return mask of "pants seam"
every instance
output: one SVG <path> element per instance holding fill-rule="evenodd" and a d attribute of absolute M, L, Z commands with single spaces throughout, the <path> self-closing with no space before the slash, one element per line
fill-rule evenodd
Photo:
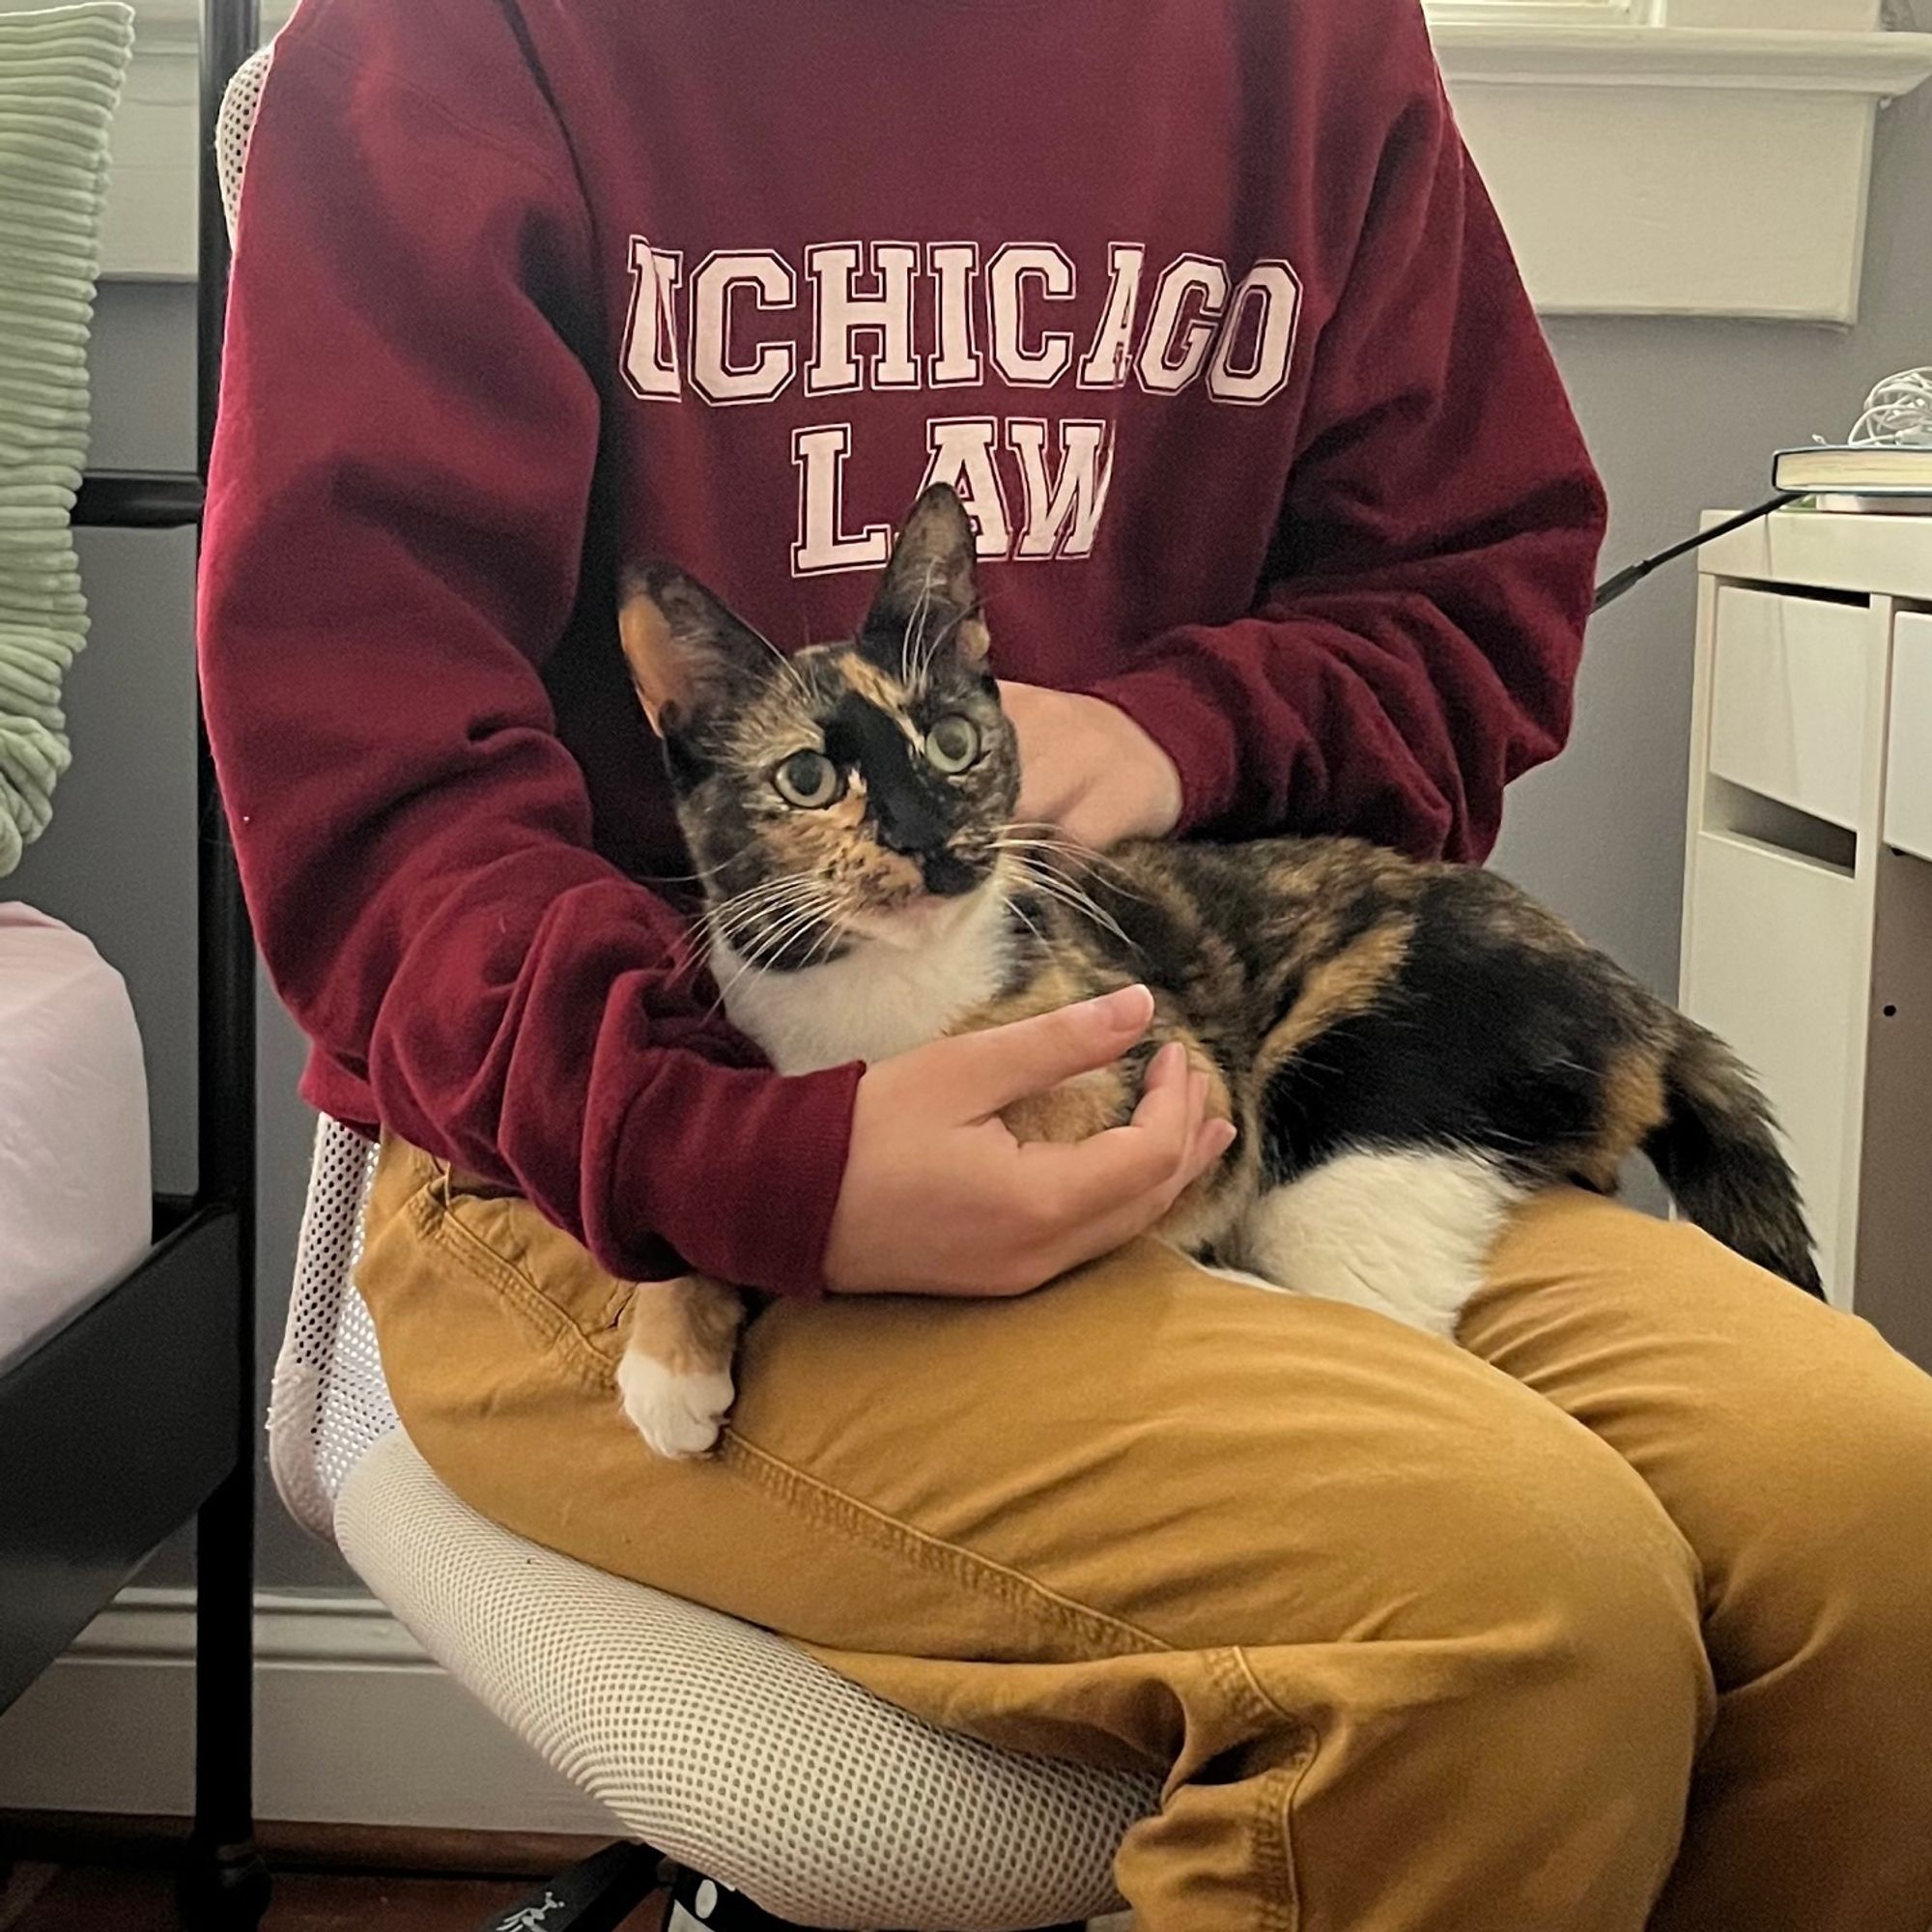
<path fill-rule="evenodd" d="M 1015 1608 L 1072 1634 L 1100 1655 L 1121 1656 L 1170 1651 L 1175 1647 L 1139 1627 L 1057 1592 L 1025 1573 L 899 1520 L 728 1429 L 718 1450 L 720 1463 L 827 1524 Z M 560 1369 L 593 1390 L 611 1386 L 611 1364 L 584 1339 L 580 1329 L 519 1270 L 438 1204 L 436 1179 L 431 1178 L 405 1208 L 420 1236 L 508 1300 L 537 1330 Z"/>
<path fill-rule="evenodd" d="M 1099 1655 L 1121 1656 L 1168 1651 L 1174 1647 L 1131 1624 L 1065 1596 L 1020 1571 L 905 1523 L 727 1429 L 718 1451 L 721 1463 L 832 1527 L 875 1546 L 1074 1634 Z M 611 1387 L 612 1367 L 573 1322 L 520 1270 L 439 1205 L 437 1177 L 432 1176 L 404 1208 L 421 1237 L 509 1301 L 537 1330 L 559 1368 L 589 1388 Z"/>
<path fill-rule="evenodd" d="M 1257 1708 L 1256 1715 L 1288 1723 L 1306 1736 L 1310 1729 L 1303 1719 L 1284 1707 L 1263 1685 L 1245 1646 L 1235 1646 L 1228 1653 Z"/>
<path fill-rule="evenodd" d="M 1293 1849 L 1293 1805 L 1316 1750 L 1316 1731 L 1304 1719 L 1283 1707 L 1263 1686 L 1245 1647 L 1234 1646 L 1202 1653 L 1210 1678 L 1231 1708 L 1266 1728 L 1286 1727 L 1293 1742 L 1293 1762 L 1258 1776 L 1250 1826 L 1255 1867 L 1260 1880 L 1256 1932 L 1296 1932 L 1300 1918 L 1297 1878 Z"/>
<path fill-rule="evenodd" d="M 613 1387 L 613 1365 L 589 1343 L 576 1324 L 526 1277 L 437 1203 L 434 1181 L 419 1191 L 405 1209 L 424 1244 L 437 1248 L 487 1287 L 499 1293 L 532 1325 L 560 1369 L 593 1391 Z"/>
<path fill-rule="evenodd" d="M 727 1432 L 719 1448 L 722 1463 L 761 1486 L 788 1504 L 851 1536 L 891 1550 L 919 1567 L 941 1575 L 1077 1635 L 1100 1655 L 1122 1656 L 1173 1651 L 1174 1646 L 1139 1627 L 1058 1592 L 1024 1572 L 912 1525 L 845 1492 L 731 1430 Z"/>
<path fill-rule="evenodd" d="M 1301 1905 L 1293 1838 L 1293 1816 L 1295 1801 L 1314 1756 L 1312 1747 L 1299 1750 L 1293 1764 L 1265 1773 L 1260 1779 L 1254 1846 L 1261 1894 L 1257 1932 L 1297 1932 L 1301 1919 Z"/>

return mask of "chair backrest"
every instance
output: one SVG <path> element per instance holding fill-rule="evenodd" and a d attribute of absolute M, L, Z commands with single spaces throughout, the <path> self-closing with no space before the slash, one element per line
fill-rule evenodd
<path fill-rule="evenodd" d="M 352 1280 L 361 1252 L 363 1208 L 374 1167 L 374 1146 L 351 1129 L 326 1117 L 319 1123 L 287 1323 L 271 1389 L 269 1424 L 270 1468 L 278 1491 L 293 1515 L 317 1536 L 334 1541 L 334 1504 L 350 1470 L 371 1444 L 399 1426 L 383 1376 L 373 1324 Z M 226 91 L 217 123 L 216 155 L 225 216 L 234 236 L 248 148 L 274 55 L 272 42 L 243 62 Z"/>
<path fill-rule="evenodd" d="M 310 1532 L 333 1542 L 335 1503 L 350 1472 L 369 1447 L 400 1425 L 384 1377 L 374 1325 L 352 1279 L 361 1256 L 363 1210 L 374 1169 L 375 1147 L 356 1132 L 325 1116 L 319 1122 L 288 1319 L 271 1389 L 269 1421 L 270 1463 L 276 1488 L 289 1510 Z"/>
<path fill-rule="evenodd" d="M 217 121 L 215 147 L 223 208 L 232 242 L 235 235 L 242 180 L 249 144 L 273 57 L 272 42 L 254 52 L 236 71 L 225 94 Z"/>

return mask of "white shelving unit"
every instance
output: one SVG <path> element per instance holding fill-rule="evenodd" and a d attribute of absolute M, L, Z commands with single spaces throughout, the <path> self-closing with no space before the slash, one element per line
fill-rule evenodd
<path fill-rule="evenodd" d="M 1806 1195 L 1831 1299 L 1873 1319 L 1900 1348 L 1932 1365 L 1932 518 L 1785 512 L 1711 545 L 1702 556 L 1692 724 L 1681 998 L 1686 1010 L 1726 1037 L 1758 1072 L 1776 1108 Z"/>

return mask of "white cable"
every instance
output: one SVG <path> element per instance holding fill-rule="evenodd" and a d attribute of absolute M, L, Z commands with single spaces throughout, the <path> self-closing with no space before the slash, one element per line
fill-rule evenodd
<path fill-rule="evenodd" d="M 1902 372 L 1880 384 L 1869 395 L 1863 412 L 1848 438 L 1852 444 L 1886 444 L 1932 447 L 1932 364 Z"/>

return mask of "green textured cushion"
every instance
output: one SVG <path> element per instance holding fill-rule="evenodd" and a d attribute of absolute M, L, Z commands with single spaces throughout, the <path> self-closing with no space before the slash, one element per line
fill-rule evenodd
<path fill-rule="evenodd" d="M 28 14 L 0 14 L 0 876 L 10 871 L 49 821 L 52 789 L 71 757 L 61 698 L 61 677 L 85 639 L 87 618 L 69 520 L 86 451 L 90 412 L 86 357 L 95 296 L 110 127 L 132 48 L 133 13 L 122 0 L 87 0 L 85 4 Z"/>

